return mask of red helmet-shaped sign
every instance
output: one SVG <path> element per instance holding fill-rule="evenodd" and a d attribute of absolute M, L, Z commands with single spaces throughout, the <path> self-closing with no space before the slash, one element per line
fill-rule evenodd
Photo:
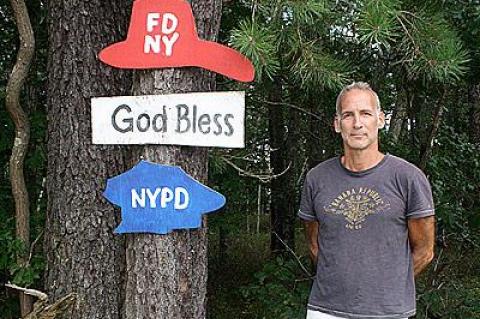
<path fill-rule="evenodd" d="M 236 80 L 244 82 L 252 81 L 254 77 L 254 69 L 252 64 L 245 56 L 230 48 L 214 42 L 199 39 L 197 33 L 191 8 L 187 2 L 182 0 L 135 0 L 133 6 L 132 16 L 126 40 L 108 46 L 99 53 L 99 59 L 106 64 L 119 68 L 140 69 L 192 66 L 201 67 L 219 73 Z"/>

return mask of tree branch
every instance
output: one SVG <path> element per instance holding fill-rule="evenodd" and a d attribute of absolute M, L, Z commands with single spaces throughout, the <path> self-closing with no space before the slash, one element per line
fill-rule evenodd
<path fill-rule="evenodd" d="M 240 176 L 244 176 L 253 178 L 257 179 L 262 183 L 269 183 L 270 181 L 279 177 L 286 173 L 290 168 L 292 163 L 290 162 L 285 170 L 280 173 L 275 175 L 267 173 L 268 174 L 258 174 L 251 172 L 249 172 L 241 168 L 235 164 L 233 162 L 222 156 L 221 159 L 231 166 L 232 167 L 238 172 Z"/>
<path fill-rule="evenodd" d="M 9 284 L 5 284 L 6 287 L 17 290 L 27 295 L 36 297 L 36 298 L 40 299 L 35 303 L 33 311 L 27 315 L 21 318 L 28 319 L 45 319 L 66 318 L 70 318 L 65 314 L 70 311 L 76 302 L 78 296 L 74 293 L 71 293 L 60 299 L 54 303 L 50 305 L 48 305 L 49 300 L 48 295 L 41 291 L 33 289 L 29 289 L 18 286 L 17 285 L 8 283 Z"/>
<path fill-rule="evenodd" d="M 14 284 L 6 283 L 8 284 L 5 284 L 6 287 L 20 291 L 24 293 L 35 297 L 42 301 L 48 302 L 48 295 L 38 290 L 33 289 L 29 289 L 18 286 Z"/>
<path fill-rule="evenodd" d="M 18 255 L 17 262 L 22 267 L 28 260 L 27 254 L 29 247 L 29 237 L 30 233 L 29 220 L 29 201 L 23 173 L 24 161 L 28 147 L 30 132 L 30 127 L 27 114 L 25 113 L 20 104 L 20 93 L 28 73 L 29 67 L 33 57 L 35 46 L 34 36 L 27 9 L 24 0 L 10 0 L 19 34 L 20 42 L 17 59 L 7 83 L 5 104 L 8 112 L 15 126 L 15 138 L 9 165 L 13 197 L 15 202 L 16 224 L 16 235 L 25 245 L 26 251 Z M 20 295 L 21 313 L 23 317 L 30 312 L 32 308 L 32 300 L 24 295 Z"/>
<path fill-rule="evenodd" d="M 307 172 L 308 168 L 308 164 L 309 156 L 305 157 L 304 163 L 303 163 L 301 172 L 300 173 L 295 185 L 298 186 L 296 187 L 300 186 L 300 184 L 304 174 Z"/>
<path fill-rule="evenodd" d="M 310 279 L 313 276 L 306 268 L 303 264 L 300 259 L 296 254 L 275 231 L 274 234 L 277 238 L 294 257 L 302 270 Z"/>
<path fill-rule="evenodd" d="M 443 93 L 440 99 L 437 100 L 437 106 L 434 112 L 431 128 L 424 145 L 424 151 L 422 152 L 420 161 L 418 167 L 423 171 L 425 171 L 426 166 L 429 159 L 430 159 L 433 147 L 433 142 L 437 134 L 441 121 L 444 109 L 444 103 L 446 97 L 447 91 L 445 87 L 443 87 Z"/>
<path fill-rule="evenodd" d="M 255 100 L 258 102 L 267 104 L 271 105 L 286 106 L 292 108 L 310 116 L 320 121 L 324 121 L 324 119 L 320 116 L 302 108 L 296 105 L 290 103 L 282 102 L 278 102 L 263 100 Z"/>

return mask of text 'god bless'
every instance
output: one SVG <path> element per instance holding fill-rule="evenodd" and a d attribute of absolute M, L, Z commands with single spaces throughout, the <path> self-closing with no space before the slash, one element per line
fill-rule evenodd
<path fill-rule="evenodd" d="M 234 132 L 233 119 L 234 121 L 234 115 L 230 113 L 214 113 L 216 114 L 199 113 L 196 105 L 177 104 L 173 108 L 163 105 L 160 112 L 151 113 L 147 112 L 136 114 L 132 112 L 132 108 L 126 104 L 122 104 L 115 108 L 111 117 L 111 123 L 114 129 L 120 133 L 137 132 L 144 132 L 151 131 L 161 133 L 166 133 L 173 124 L 175 133 L 195 133 L 231 136 Z"/>

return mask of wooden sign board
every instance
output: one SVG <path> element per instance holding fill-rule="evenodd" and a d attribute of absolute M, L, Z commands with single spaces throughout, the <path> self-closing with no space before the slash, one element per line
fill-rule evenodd
<path fill-rule="evenodd" d="M 245 92 L 206 92 L 204 93 L 192 93 L 161 95 L 105 97 L 92 98 L 92 138 L 94 144 L 162 144 L 238 148 L 244 148 L 244 142 Z"/>
<path fill-rule="evenodd" d="M 201 67 L 211 71 L 219 73 L 236 80 L 244 82 L 251 82 L 254 78 L 254 66 L 244 55 L 233 49 L 212 41 L 207 41 L 199 38 L 195 26 L 194 16 L 189 2 L 182 0 L 164 0 L 160 1 L 144 0 L 134 0 L 130 24 L 126 40 L 112 44 L 102 50 L 99 54 L 99 59 L 107 64 L 118 68 L 137 69 L 194 66 Z"/>
<path fill-rule="evenodd" d="M 111 202 L 120 207 L 122 216 L 120 225 L 115 229 L 115 233 L 147 233 L 166 234 L 175 229 L 192 229 L 202 227 L 202 214 L 218 210 L 227 202 L 224 196 L 197 181 L 187 174 L 181 168 L 174 166 L 162 165 L 145 161 L 141 161 L 131 169 L 108 180 L 104 196 Z"/>

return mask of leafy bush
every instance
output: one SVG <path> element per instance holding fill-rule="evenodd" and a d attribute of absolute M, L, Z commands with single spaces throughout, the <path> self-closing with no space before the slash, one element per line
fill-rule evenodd
<path fill-rule="evenodd" d="M 439 255 L 433 263 L 429 270 L 421 279 L 417 281 L 417 318 L 456 319 L 460 318 L 465 319 L 480 319 L 480 277 L 478 276 L 480 269 L 480 249 L 471 249 L 467 255 L 464 251 L 459 250 L 457 246 L 452 245 L 448 249 L 439 249 Z"/>
<path fill-rule="evenodd" d="M 478 246 L 480 242 L 480 199 L 478 195 L 480 190 L 480 147 L 469 142 L 467 135 L 458 133 L 451 127 L 447 127 L 440 132 L 436 142 L 436 149 L 427 167 L 431 180 L 440 231 L 439 235 L 451 238 L 468 245 L 472 244 Z"/>
<path fill-rule="evenodd" d="M 255 282 L 240 289 L 242 296 L 248 301 L 253 318 L 304 319 L 306 314 L 306 304 L 310 289 L 311 283 L 310 278 L 303 273 L 296 260 L 292 259 L 286 260 L 278 256 L 275 260 L 268 261 L 260 272 L 254 273 Z"/>

